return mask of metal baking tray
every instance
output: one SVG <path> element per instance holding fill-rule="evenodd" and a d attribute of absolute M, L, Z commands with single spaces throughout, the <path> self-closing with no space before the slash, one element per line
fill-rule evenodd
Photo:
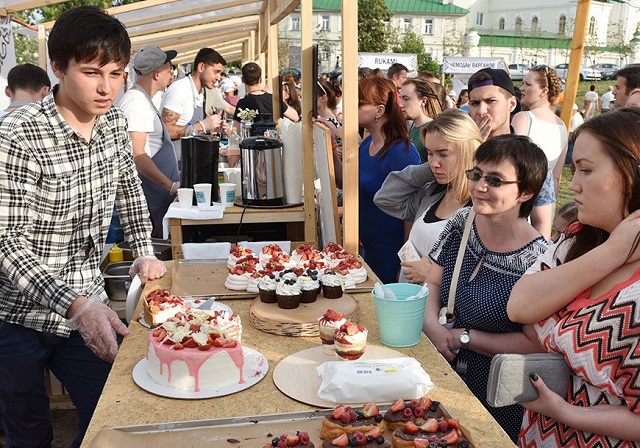
<path fill-rule="evenodd" d="M 137 448 L 143 446 L 152 446 L 156 448 L 192 447 L 223 448 L 261 448 L 270 443 L 273 438 L 285 434 L 294 434 L 298 431 L 305 431 L 309 433 L 311 441 L 318 447 L 322 447 L 322 442 L 319 438 L 320 426 L 320 419 L 331 413 L 333 409 L 325 409 L 290 413 L 197 420 L 115 427 L 102 430 L 91 442 L 90 448 Z M 461 428 L 464 437 L 473 444 L 468 432 L 465 428 Z M 440 407 L 447 418 L 452 417 L 441 402 Z M 387 411 L 391 405 L 384 405 L 379 407 L 381 412 Z M 387 430 L 384 437 L 391 442 L 391 432 Z"/>

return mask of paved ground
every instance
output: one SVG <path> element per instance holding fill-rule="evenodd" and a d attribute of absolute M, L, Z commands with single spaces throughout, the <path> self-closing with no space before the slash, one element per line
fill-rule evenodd
<path fill-rule="evenodd" d="M 54 435 L 52 446 L 52 448 L 68 448 L 70 444 L 73 440 L 76 434 L 77 419 L 75 410 L 52 410 L 52 419 Z M 4 434 L 0 434 L 0 448 L 5 448 L 5 441 Z"/>

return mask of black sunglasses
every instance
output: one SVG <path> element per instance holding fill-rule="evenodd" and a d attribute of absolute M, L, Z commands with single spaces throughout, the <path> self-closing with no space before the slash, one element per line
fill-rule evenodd
<path fill-rule="evenodd" d="M 481 179 L 484 178 L 486 184 L 491 187 L 499 187 L 505 184 L 509 184 L 517 183 L 521 182 L 517 180 L 509 181 L 504 180 L 496 176 L 490 175 L 484 175 L 479 171 L 475 169 L 470 169 L 465 171 L 467 179 L 473 182 L 477 182 Z"/>
<path fill-rule="evenodd" d="M 534 70 L 543 70 L 545 71 L 545 75 L 549 76 L 549 68 L 547 65 L 541 64 L 542 65 L 537 65 L 531 68 Z"/>

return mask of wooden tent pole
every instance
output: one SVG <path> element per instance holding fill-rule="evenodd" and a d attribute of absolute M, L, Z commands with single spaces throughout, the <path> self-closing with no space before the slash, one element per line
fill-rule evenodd
<path fill-rule="evenodd" d="M 579 0 L 577 5 L 576 16 L 569 65 L 568 69 L 564 99 L 562 106 L 561 117 L 567 128 L 570 129 L 573 108 L 576 98 L 585 42 L 590 4 L 590 0 Z"/>
<path fill-rule="evenodd" d="M 342 58 L 343 64 L 342 87 L 343 95 L 342 99 L 343 109 L 343 171 L 344 213 L 344 247 L 348 251 L 357 255 L 359 247 L 359 212 L 358 151 L 358 77 L 357 73 L 358 49 L 357 21 L 358 13 L 358 1 L 342 1 Z"/>

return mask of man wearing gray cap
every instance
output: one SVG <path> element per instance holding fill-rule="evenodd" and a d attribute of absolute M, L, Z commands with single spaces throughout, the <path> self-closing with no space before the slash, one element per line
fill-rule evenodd
<path fill-rule="evenodd" d="M 132 141 L 134 161 L 140 178 L 149 209 L 153 226 L 152 236 L 162 238 L 162 221 L 180 186 L 178 164 L 170 136 L 152 99 L 157 92 L 166 89 L 173 79 L 173 70 L 170 62 L 178 53 L 173 50 L 164 51 L 153 44 L 141 49 L 133 58 L 133 68 L 137 76 L 135 85 L 122 96 L 117 105 L 122 109 L 128 121 L 128 130 Z"/>

